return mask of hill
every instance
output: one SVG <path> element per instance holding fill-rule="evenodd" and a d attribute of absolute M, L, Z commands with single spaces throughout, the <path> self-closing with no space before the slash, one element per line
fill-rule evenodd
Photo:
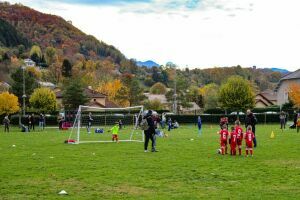
<path fill-rule="evenodd" d="M 42 13 L 20 4 L 15 4 L 13 5 L 6 3 L 0 3 L 0 18 L 8 22 L 21 34 L 34 44 L 38 44 L 43 49 L 49 46 L 51 46 L 57 49 L 61 49 L 66 57 L 68 57 L 78 52 L 82 54 L 87 58 L 99 59 L 107 57 L 112 58 L 115 63 L 119 64 L 121 61 L 126 59 L 124 55 L 116 48 L 101 41 L 99 41 L 94 37 L 90 35 L 87 35 L 62 18 L 58 16 Z"/>

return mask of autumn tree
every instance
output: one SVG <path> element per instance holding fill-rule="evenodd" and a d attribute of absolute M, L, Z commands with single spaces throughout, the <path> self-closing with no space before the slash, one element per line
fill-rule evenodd
<path fill-rule="evenodd" d="M 237 111 L 244 110 L 248 108 L 253 108 L 254 106 L 255 101 L 255 97 L 250 84 L 248 81 L 239 76 L 233 76 L 228 79 L 226 83 L 221 85 L 220 91 L 218 97 L 221 104 L 221 107 L 225 108 L 229 108 Z"/>
<path fill-rule="evenodd" d="M 30 58 L 37 64 L 39 64 L 41 62 L 42 58 L 42 52 L 39 46 L 35 45 L 33 45 L 30 51 Z"/>
<path fill-rule="evenodd" d="M 117 80 L 114 80 L 110 82 L 105 83 L 100 85 L 96 90 L 97 91 L 107 95 L 109 99 L 110 100 L 114 102 L 116 102 L 116 100 L 115 98 L 118 92 L 121 88 L 123 86 L 120 80 L 119 79 L 115 79 Z"/>
<path fill-rule="evenodd" d="M 0 94 L 0 115 L 5 114 L 12 114 L 18 112 L 20 109 L 18 99 L 18 97 L 13 94 L 11 94 L 8 92 L 4 92 Z"/>
<path fill-rule="evenodd" d="M 300 84 L 292 83 L 294 84 L 290 84 L 289 87 L 289 97 L 292 102 L 295 105 L 293 106 L 299 109 L 300 107 Z"/>
<path fill-rule="evenodd" d="M 155 94 L 165 94 L 167 92 L 166 87 L 163 83 L 158 82 L 154 84 L 150 89 L 150 93 Z"/>
<path fill-rule="evenodd" d="M 123 86 L 117 91 L 115 98 L 115 102 L 119 105 L 123 107 L 126 107 L 130 105 L 129 98 L 128 99 L 129 89 L 127 87 Z"/>
<path fill-rule="evenodd" d="M 56 49 L 52 47 L 47 47 L 45 51 L 45 59 L 48 66 L 49 66 L 57 61 L 58 57 L 57 59 Z"/>
<path fill-rule="evenodd" d="M 200 94 L 203 99 L 203 103 L 204 107 L 205 110 L 210 109 L 216 108 L 218 105 L 218 98 L 219 86 L 213 83 L 209 84 L 208 84 L 203 87 L 200 88 L 199 91 Z"/>
<path fill-rule="evenodd" d="M 141 87 L 139 82 L 137 78 L 135 78 L 132 74 L 126 73 L 127 74 L 123 74 L 122 78 L 122 82 L 127 89 L 128 89 L 128 94 L 127 98 L 129 102 L 129 106 L 136 105 L 142 104 L 140 103 L 146 98 L 144 94 L 143 93 L 143 88 Z"/>
<path fill-rule="evenodd" d="M 35 89 L 29 100 L 30 104 L 33 108 L 38 110 L 40 112 L 48 112 L 55 111 L 57 107 L 56 101 L 56 97 L 54 92 L 48 88 L 39 88 Z"/>

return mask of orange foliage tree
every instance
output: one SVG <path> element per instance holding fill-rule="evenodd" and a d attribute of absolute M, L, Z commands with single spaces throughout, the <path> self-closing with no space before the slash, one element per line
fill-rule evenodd
<path fill-rule="evenodd" d="M 114 80 L 110 82 L 107 82 L 101 85 L 96 89 L 97 91 L 107 95 L 109 100 L 114 102 L 118 104 L 119 105 L 123 106 L 127 106 L 127 103 L 123 103 L 123 101 L 120 101 L 118 97 L 120 91 L 122 87 L 124 87 L 120 80 L 118 79 Z"/>
<path fill-rule="evenodd" d="M 293 83 L 295 84 L 290 84 L 289 89 L 289 97 L 293 103 L 296 108 L 300 108 L 300 84 Z"/>

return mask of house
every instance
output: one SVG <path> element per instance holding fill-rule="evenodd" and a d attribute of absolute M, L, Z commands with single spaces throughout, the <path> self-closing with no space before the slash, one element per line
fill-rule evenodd
<path fill-rule="evenodd" d="M 300 69 L 299 69 L 294 72 L 288 74 L 281 78 L 274 91 L 276 93 L 277 99 L 277 105 L 281 105 L 280 106 L 288 102 L 288 97 L 289 85 L 292 84 L 297 83 L 295 84 L 300 84 Z"/>
<path fill-rule="evenodd" d="M 25 67 L 32 67 L 36 66 L 36 63 L 30 59 L 24 59 Z"/>
<path fill-rule="evenodd" d="M 91 87 L 87 87 L 89 88 L 84 88 L 84 94 L 88 97 L 88 101 L 85 105 L 87 106 L 103 108 L 118 108 L 119 106 L 112 102 L 108 100 L 107 95 L 105 95 L 92 89 Z M 62 91 L 59 89 L 55 89 L 54 91 L 56 95 L 57 103 L 58 105 L 62 105 L 62 97 L 63 99 Z"/>
<path fill-rule="evenodd" d="M 1 92 L 5 92 L 9 91 L 10 86 L 11 87 L 8 83 L 1 81 L 0 82 L 0 94 Z"/>
<path fill-rule="evenodd" d="M 46 82 L 38 81 L 38 84 L 42 87 L 46 87 L 51 89 L 55 89 L 56 86 L 54 86 L 56 85 L 50 82 Z"/>
<path fill-rule="evenodd" d="M 164 104 L 163 105 L 165 109 L 169 109 L 170 105 L 170 104 L 167 100 L 166 96 L 163 94 L 158 94 L 144 93 L 144 94 L 150 102 L 151 101 L 157 100 L 162 103 L 160 104 Z"/>
<path fill-rule="evenodd" d="M 257 94 L 256 93 L 255 100 L 255 107 L 258 108 L 263 108 L 271 106 L 277 105 L 277 96 L 275 92 L 271 90 L 266 90 L 261 92 Z"/>

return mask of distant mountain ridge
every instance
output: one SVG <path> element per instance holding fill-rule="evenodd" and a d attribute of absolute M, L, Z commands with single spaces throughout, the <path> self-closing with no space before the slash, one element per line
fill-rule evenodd
<path fill-rule="evenodd" d="M 275 72 L 279 72 L 283 74 L 286 74 L 290 72 L 291 71 L 285 70 L 287 69 L 275 68 L 271 68 L 271 70 Z"/>
<path fill-rule="evenodd" d="M 148 68 L 157 67 L 161 66 L 155 62 L 151 60 L 149 60 L 144 62 L 142 61 L 138 61 L 136 62 L 137 66 L 142 67 L 144 66 Z"/>

